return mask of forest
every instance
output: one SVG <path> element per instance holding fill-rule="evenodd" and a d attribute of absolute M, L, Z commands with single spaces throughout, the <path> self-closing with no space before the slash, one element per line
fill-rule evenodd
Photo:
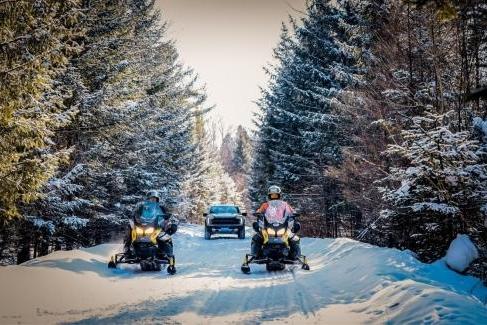
<path fill-rule="evenodd" d="M 469 235 L 480 249 L 481 256 L 469 271 L 486 279 L 487 175 L 487 109 L 486 105 L 487 67 L 487 5 L 482 1 L 340 1 L 313 1 L 308 4 L 306 15 L 301 21 L 292 19 L 282 26 L 281 39 L 274 52 L 277 64 L 266 67 L 270 81 L 260 97 L 261 117 L 255 142 L 249 189 L 252 202 L 261 197 L 269 183 L 280 183 L 288 197 L 303 213 L 304 232 L 310 236 L 333 237 L 345 236 L 383 246 L 412 250 L 421 261 L 432 262 L 444 256 L 450 242 L 460 233 Z"/>
<path fill-rule="evenodd" d="M 123 230 L 135 203 L 143 199 L 145 191 L 156 188 L 163 193 L 164 202 L 183 221 L 202 224 L 205 207 L 213 201 L 237 203 L 252 212 L 265 198 L 268 186 L 276 184 L 282 187 L 285 200 L 300 211 L 303 236 L 328 238 L 347 237 L 377 245 L 412 250 L 422 262 L 432 262 L 442 257 L 457 234 L 468 234 L 479 249 L 480 257 L 467 272 L 487 280 L 487 32 L 487 4 L 482 0 L 308 0 L 305 13 L 293 13 L 282 23 L 280 41 L 274 46 L 274 62 L 264 67 L 269 80 L 256 99 L 260 110 L 255 117 L 255 131 L 240 127 L 230 131 L 209 118 L 206 89 L 199 86 L 198 74 L 180 60 L 174 40 L 169 38 L 163 12 L 158 12 L 151 0 L 0 0 L 0 264 L 18 264 L 51 252 L 104 243 Z"/>
<path fill-rule="evenodd" d="M 160 14 L 155 10 L 153 1 L 4 1 L 0 2 L 1 30 L 1 66 L 0 179 L 0 213 L 1 221 L 0 258 L 3 263 L 20 263 L 55 250 L 100 244 L 124 227 L 135 203 L 143 199 L 146 191 L 155 188 L 160 189 L 167 203 L 190 221 L 196 222 L 210 201 L 225 200 L 239 200 L 235 184 L 217 158 L 215 140 L 205 123 L 205 114 L 211 107 L 205 107 L 205 90 L 195 86 L 196 74 L 180 62 L 174 42 L 166 37 L 167 26 L 160 23 Z"/>

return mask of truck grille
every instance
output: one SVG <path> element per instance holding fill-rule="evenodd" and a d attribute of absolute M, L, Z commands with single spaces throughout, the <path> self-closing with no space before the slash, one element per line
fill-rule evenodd
<path fill-rule="evenodd" d="M 210 222 L 214 225 L 235 225 L 240 224 L 240 220 L 236 218 L 215 218 Z"/>

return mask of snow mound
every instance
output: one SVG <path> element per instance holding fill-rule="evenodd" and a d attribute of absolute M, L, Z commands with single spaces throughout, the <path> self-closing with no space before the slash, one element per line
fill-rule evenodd
<path fill-rule="evenodd" d="M 479 257 L 477 248 L 475 246 L 467 235 L 458 234 L 456 238 L 452 241 L 450 245 L 446 255 L 445 260 L 448 266 L 454 270 L 459 272 L 463 272 L 473 261 Z"/>
<path fill-rule="evenodd" d="M 376 323 L 400 324 L 405 323 L 480 324 L 487 320 L 487 310 L 484 304 L 487 298 L 487 289 L 475 278 L 461 275 L 449 269 L 443 260 L 430 264 L 424 264 L 415 259 L 410 252 L 377 247 L 347 239 L 302 239 L 302 250 L 308 257 L 311 268 L 309 272 L 293 267 L 283 272 L 266 272 L 264 266 L 252 266 L 252 274 L 247 275 L 240 273 L 240 266 L 244 255 L 250 248 L 250 235 L 245 241 L 227 237 L 204 240 L 202 226 L 182 225 L 174 239 L 178 273 L 172 277 L 164 273 L 142 273 L 137 266 L 122 266 L 115 270 L 109 270 L 106 266 L 109 256 L 121 248 L 121 244 L 108 244 L 86 249 L 54 253 L 21 265 L 0 268 L 0 323 L 57 323 L 61 322 L 87 324 L 174 323 L 252 323 L 305 324 L 340 323 L 353 324 Z"/>

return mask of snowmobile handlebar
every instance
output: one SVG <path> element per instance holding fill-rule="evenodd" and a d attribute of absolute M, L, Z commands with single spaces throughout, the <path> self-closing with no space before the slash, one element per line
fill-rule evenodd
<path fill-rule="evenodd" d="M 293 213 L 293 214 L 288 216 L 287 219 L 288 220 L 295 220 L 301 216 L 301 214 L 299 213 Z M 264 220 L 265 216 L 265 214 L 263 213 L 255 213 L 254 215 L 256 216 L 257 220 Z"/>
<path fill-rule="evenodd" d="M 295 213 L 293 214 L 288 216 L 282 224 L 286 226 L 291 228 L 292 232 L 297 233 L 300 231 L 301 227 L 300 223 L 297 220 L 300 214 L 299 213 Z M 260 232 L 260 230 L 261 226 L 266 227 L 268 223 L 269 222 L 265 219 L 265 215 L 262 213 L 256 213 L 257 221 L 253 222 L 252 226 L 253 226 L 254 231 L 259 232 Z"/>

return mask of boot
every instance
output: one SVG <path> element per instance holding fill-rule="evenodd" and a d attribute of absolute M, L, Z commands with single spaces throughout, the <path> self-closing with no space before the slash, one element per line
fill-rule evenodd
<path fill-rule="evenodd" d="M 123 253 L 127 255 L 131 255 L 131 242 L 129 239 L 127 242 L 127 239 L 124 243 Z"/>
<path fill-rule="evenodd" d="M 261 249 L 261 244 L 254 240 L 252 240 L 251 245 L 251 252 L 250 254 L 254 257 L 258 257 L 260 253 Z"/>
<path fill-rule="evenodd" d="M 173 255 L 173 244 L 171 240 L 169 241 L 158 241 L 158 247 L 160 252 L 168 257 L 172 257 Z"/>
<path fill-rule="evenodd" d="M 131 229 L 129 228 L 128 227 L 126 235 L 124 239 L 124 244 L 123 253 L 129 255 L 131 255 L 131 244 L 132 240 L 131 235 Z"/>
<path fill-rule="evenodd" d="M 299 240 L 295 241 L 294 240 L 290 240 L 290 258 L 292 259 L 296 259 L 301 256 L 301 251 L 300 242 Z"/>

